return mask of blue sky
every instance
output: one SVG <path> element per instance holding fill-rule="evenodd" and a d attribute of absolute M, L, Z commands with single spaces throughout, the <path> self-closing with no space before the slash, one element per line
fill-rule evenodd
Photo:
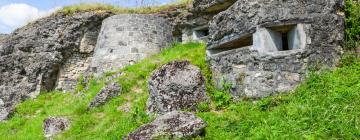
<path fill-rule="evenodd" d="M 0 33 L 9 33 L 31 21 L 36 20 L 37 18 L 45 16 L 52 12 L 58 8 L 68 5 L 77 4 L 75 3 L 96 2 L 107 3 L 125 7 L 133 7 L 139 5 L 135 0 L 0 0 Z M 171 2 L 176 0 L 147 0 L 150 1 L 155 1 L 156 4 L 163 4 Z"/>

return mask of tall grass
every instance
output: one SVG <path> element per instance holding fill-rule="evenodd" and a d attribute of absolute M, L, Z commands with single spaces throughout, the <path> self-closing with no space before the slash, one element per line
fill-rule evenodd
<path fill-rule="evenodd" d="M 185 7 L 191 3 L 192 3 L 192 0 L 178 0 L 178 1 L 171 3 L 162 5 L 154 6 L 142 6 L 133 8 L 129 8 L 121 7 L 113 5 L 101 3 L 82 3 L 74 5 L 68 6 L 66 6 L 56 12 L 61 12 L 67 14 L 71 14 L 76 12 L 91 11 L 111 11 L 115 13 L 122 14 L 120 13 L 140 14 L 150 14 L 157 13 L 164 10 L 168 9 Z"/>

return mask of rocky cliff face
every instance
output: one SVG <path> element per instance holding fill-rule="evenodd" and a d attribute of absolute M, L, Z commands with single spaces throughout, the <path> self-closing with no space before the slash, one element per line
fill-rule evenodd
<path fill-rule="evenodd" d="M 80 46 L 86 47 L 90 45 L 81 45 L 82 40 L 85 35 L 89 33 L 96 33 L 96 30 L 100 28 L 103 19 L 112 15 L 112 13 L 106 12 L 85 12 L 81 13 L 75 13 L 71 15 L 67 15 L 60 13 L 41 19 L 15 31 L 3 42 L 3 46 L 0 50 L 0 108 L 1 116 L 0 120 L 7 118 L 10 112 L 14 109 L 15 105 L 24 99 L 31 97 L 36 97 L 40 91 L 49 91 L 55 88 L 59 72 L 63 64 L 70 58 L 76 54 L 80 54 Z M 84 55 L 85 54 L 90 52 L 83 51 Z"/>

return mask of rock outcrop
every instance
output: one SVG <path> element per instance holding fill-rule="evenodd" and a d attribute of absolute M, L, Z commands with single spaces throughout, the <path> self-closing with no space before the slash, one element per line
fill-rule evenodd
<path fill-rule="evenodd" d="M 59 117 L 50 117 L 46 119 L 45 119 L 43 123 L 44 135 L 45 137 L 49 139 L 54 136 L 66 130 L 70 127 L 70 122 L 67 118 Z"/>
<path fill-rule="evenodd" d="M 307 70 L 322 67 L 334 67 L 340 58 L 341 54 L 341 48 L 344 38 L 344 6 L 343 0 L 322 0 L 292 1 L 260 0 L 255 1 L 243 0 L 239 0 L 228 9 L 216 15 L 210 25 L 210 41 L 207 47 L 207 59 L 209 63 L 218 88 L 222 88 L 224 82 L 231 86 L 231 91 L 234 97 L 256 98 L 260 98 L 279 93 L 291 91 L 300 83 L 305 79 Z"/>
<path fill-rule="evenodd" d="M 121 91 L 121 87 L 118 83 L 114 82 L 111 83 L 107 85 L 98 93 L 96 95 L 89 105 L 89 108 L 92 108 L 100 106 L 104 104 L 111 99 L 117 96 L 118 96 Z"/>
<path fill-rule="evenodd" d="M 83 12 L 67 15 L 60 13 L 44 18 L 40 19 L 21 28 L 9 35 L 0 48 L 0 99 L 4 102 L 4 106 L 0 106 L 1 116 L 6 116 L 11 112 L 12 112 L 16 104 L 25 99 L 31 97 L 36 97 L 40 91 L 49 91 L 54 89 L 57 85 L 59 73 L 67 61 L 74 57 L 76 57 L 85 53 L 80 52 L 80 48 L 83 37 L 88 33 L 95 33 L 94 29 L 100 29 L 103 19 L 112 15 L 112 13 L 104 12 Z M 76 73 L 78 74 L 82 72 L 81 71 Z"/>
<path fill-rule="evenodd" d="M 235 3 L 238 0 L 194 0 L 193 4 L 192 5 L 192 10 L 195 12 L 208 13 L 217 13 L 225 10 Z"/>
<path fill-rule="evenodd" d="M 198 103 L 207 101 L 208 98 L 205 92 L 205 80 L 201 73 L 200 69 L 195 66 L 191 65 L 189 61 L 174 61 L 162 66 L 162 67 L 154 72 L 150 78 L 148 83 L 149 87 L 150 97 L 147 104 L 147 109 L 148 113 L 154 113 L 163 114 L 167 112 L 184 109 L 188 109 L 195 110 Z"/>
<path fill-rule="evenodd" d="M 164 115 L 157 118 L 157 119 L 150 123 L 142 126 L 135 131 L 129 134 L 127 139 L 130 140 L 148 140 L 155 139 L 161 137 L 165 137 L 173 139 L 180 138 L 190 138 L 198 135 L 202 133 L 207 125 L 203 120 L 190 113 L 174 111 L 175 112 L 170 112 Z"/>

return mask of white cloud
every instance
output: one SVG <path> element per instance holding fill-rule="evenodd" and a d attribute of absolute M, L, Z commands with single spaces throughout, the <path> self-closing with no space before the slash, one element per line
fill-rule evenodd
<path fill-rule="evenodd" d="M 0 33 L 8 33 L 14 30 L 15 29 L 25 25 L 29 22 L 33 21 L 39 18 L 47 15 L 55 10 L 56 9 L 52 9 L 48 11 L 43 11 L 29 5 L 25 4 L 11 4 L 0 7 Z"/>

